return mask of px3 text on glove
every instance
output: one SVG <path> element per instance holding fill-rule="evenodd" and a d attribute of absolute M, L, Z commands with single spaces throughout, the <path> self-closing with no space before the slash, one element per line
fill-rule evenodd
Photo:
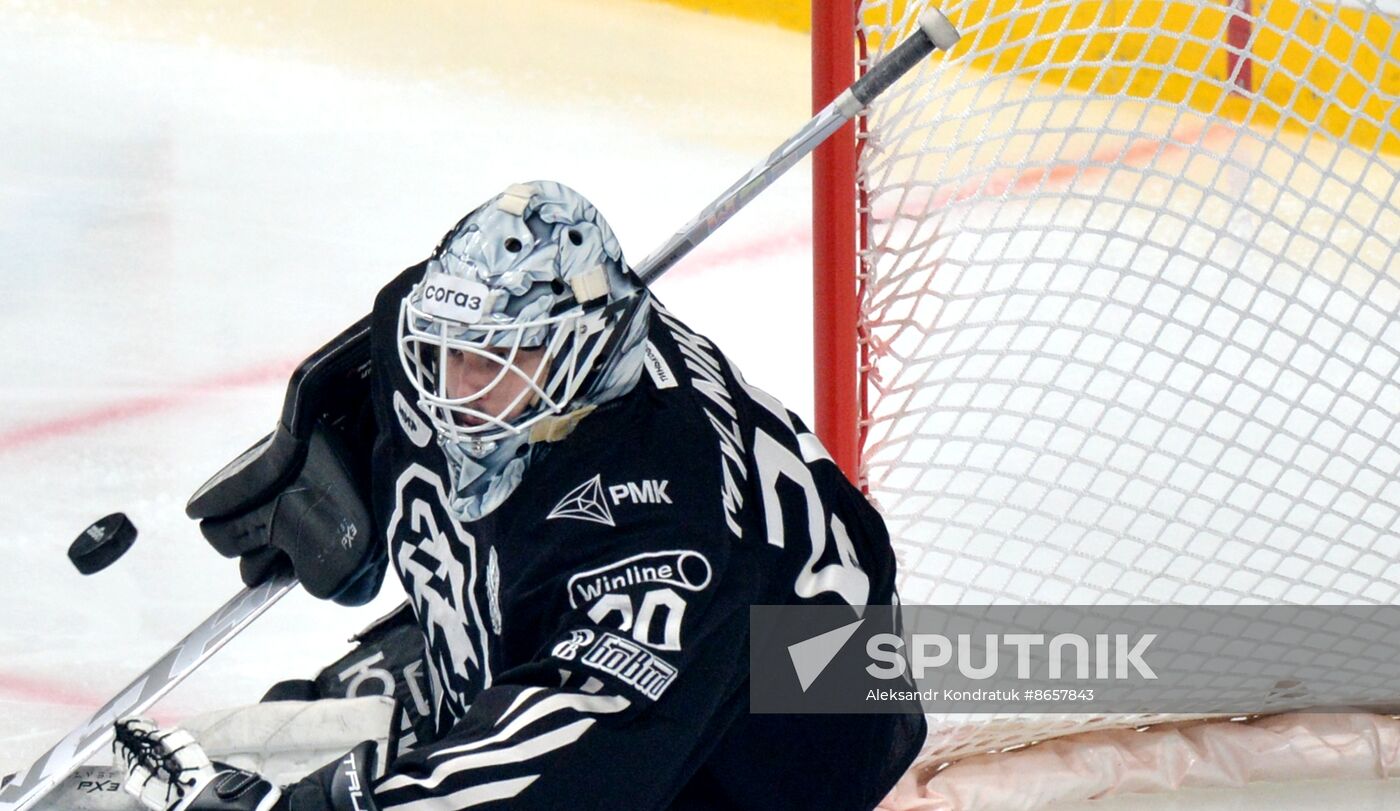
<path fill-rule="evenodd" d="M 186 508 L 187 516 L 199 520 L 202 534 L 221 555 L 240 558 L 240 573 L 245 585 L 254 586 L 276 573 L 290 570 L 312 596 L 354 606 L 371 600 L 382 581 L 387 562 L 383 546 L 374 531 L 368 503 L 370 451 L 373 441 L 369 386 L 368 317 L 304 361 L 291 378 L 278 428 L 223 468 L 192 496 Z"/>

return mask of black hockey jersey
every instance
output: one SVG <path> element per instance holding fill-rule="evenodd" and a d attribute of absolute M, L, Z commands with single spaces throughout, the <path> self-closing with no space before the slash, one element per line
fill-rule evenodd
<path fill-rule="evenodd" d="M 373 461 L 375 519 L 424 637 L 435 706 L 434 734 L 392 763 L 374 791 L 382 811 L 444 811 L 462 808 L 638 809 L 663 808 L 871 808 L 907 767 L 924 739 L 923 716 L 753 715 L 748 712 L 748 606 L 755 604 L 810 602 L 890 605 L 893 598 L 895 562 L 882 521 L 797 417 L 743 379 L 720 351 L 657 305 L 649 324 L 646 370 L 631 393 L 599 407 L 559 442 L 535 442 L 523 481 L 503 505 L 476 522 L 461 522 L 450 511 L 447 463 L 396 356 L 398 303 L 422 273 L 421 265 L 405 272 L 380 293 L 373 316 L 373 396 L 378 436 Z"/>

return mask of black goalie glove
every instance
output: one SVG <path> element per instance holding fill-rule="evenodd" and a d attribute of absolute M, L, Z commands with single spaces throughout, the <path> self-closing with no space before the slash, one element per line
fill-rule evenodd
<path fill-rule="evenodd" d="M 242 580 L 250 586 L 289 568 L 311 595 L 353 606 L 371 600 L 382 580 L 387 561 L 368 509 L 369 460 L 374 434 L 369 386 L 369 321 L 366 317 L 303 362 L 292 376 L 277 429 L 225 467 L 191 497 L 185 512 L 199 521 L 202 534 L 221 555 L 239 558 Z"/>
<path fill-rule="evenodd" d="M 150 811 L 378 811 L 370 788 L 376 772 L 377 746 L 374 741 L 364 741 L 344 756 L 292 784 L 281 788 L 256 772 L 210 760 L 196 740 L 183 729 L 162 730 L 145 718 L 129 718 L 116 722 L 114 748 L 127 775 L 122 788 Z"/>

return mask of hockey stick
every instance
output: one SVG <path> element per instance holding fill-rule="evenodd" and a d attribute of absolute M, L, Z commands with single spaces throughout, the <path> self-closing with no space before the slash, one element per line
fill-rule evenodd
<path fill-rule="evenodd" d="M 812 151 L 936 48 L 946 51 L 958 42 L 960 35 L 953 25 L 938 10 L 929 8 L 920 15 L 917 30 L 820 112 L 783 144 L 718 197 L 694 219 L 634 268 L 642 283 L 649 284 L 669 269 L 796 163 Z"/>
<path fill-rule="evenodd" d="M 114 722 L 119 718 L 142 713 L 167 693 L 278 600 L 297 585 L 296 578 L 283 574 L 240 592 L 203 622 L 105 705 L 41 756 L 33 765 L 0 788 L 0 811 L 23 811 L 30 808 L 112 739 Z"/>

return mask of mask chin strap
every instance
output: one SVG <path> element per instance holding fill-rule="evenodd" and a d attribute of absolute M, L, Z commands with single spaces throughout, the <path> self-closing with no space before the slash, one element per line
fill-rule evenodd
<path fill-rule="evenodd" d="M 546 417 L 534 423 L 530 428 L 528 441 L 532 444 L 539 442 L 547 443 L 560 441 L 569 436 L 581 421 L 596 409 L 595 405 L 590 404 L 561 415 Z"/>

